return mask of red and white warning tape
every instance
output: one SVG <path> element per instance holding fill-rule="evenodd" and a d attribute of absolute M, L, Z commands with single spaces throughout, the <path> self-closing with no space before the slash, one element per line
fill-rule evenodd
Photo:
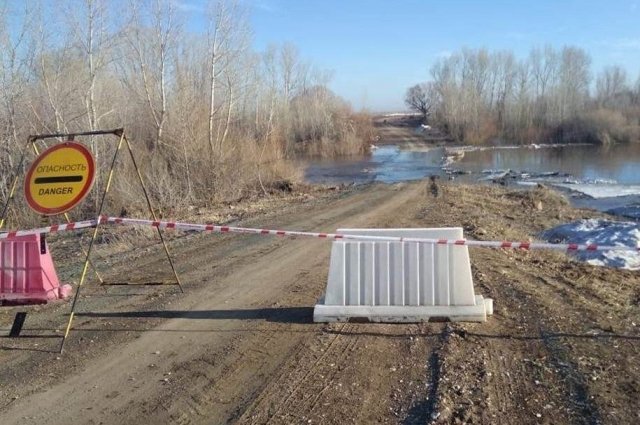
<path fill-rule="evenodd" d="M 176 229 L 220 233 L 237 233 L 296 237 L 294 236 L 338 240 L 378 241 L 395 242 L 409 242 L 442 245 L 471 246 L 512 249 L 548 249 L 566 251 L 623 251 L 640 252 L 640 245 L 636 247 L 589 244 L 560 244 L 529 242 L 492 241 L 481 241 L 462 239 L 458 240 L 450 239 L 436 239 L 384 236 L 373 236 L 295 231 L 278 230 L 214 225 L 176 222 L 102 216 L 99 220 L 102 223 L 156 227 L 164 229 Z M 92 227 L 99 221 L 95 219 L 28 230 L 23 230 L 4 233 L 0 233 L 0 239 L 4 239 L 35 234 L 50 233 Z"/>
<path fill-rule="evenodd" d="M 161 228 L 224 233 L 235 233 L 286 236 L 292 237 L 296 236 L 337 240 L 381 241 L 394 242 L 411 242 L 444 245 L 475 246 L 496 248 L 529 249 L 552 249 L 566 251 L 629 251 L 640 252 L 640 247 L 598 245 L 594 244 L 560 244 L 525 242 L 491 241 L 479 241 L 463 239 L 457 240 L 416 238 L 384 236 L 368 236 L 343 234 L 277 230 L 254 228 L 249 228 L 198 224 L 125 218 L 106 217 L 101 219 L 110 223 L 136 225 L 148 225 Z"/>
<path fill-rule="evenodd" d="M 12 231 L 0 233 L 0 239 L 8 239 L 23 236 L 33 235 L 35 234 L 52 233 L 94 227 L 98 220 L 94 219 L 92 220 L 88 220 L 73 222 L 65 224 L 54 225 L 50 226 L 25 230 Z"/>

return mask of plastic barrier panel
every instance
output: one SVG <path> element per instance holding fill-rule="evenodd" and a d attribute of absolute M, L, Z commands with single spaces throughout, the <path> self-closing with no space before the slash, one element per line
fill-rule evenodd
<path fill-rule="evenodd" d="M 447 319 L 453 321 L 486 321 L 486 316 L 493 313 L 493 301 L 474 294 L 469 255 L 467 246 L 445 245 L 411 242 L 380 242 L 346 240 L 333 242 L 326 295 L 314 310 L 314 321 L 319 322 L 345 321 L 351 319 L 365 319 L 375 322 L 421 322 L 433 319 Z M 462 228 L 439 228 L 435 229 L 339 229 L 338 234 L 403 237 L 433 239 L 463 239 Z"/>
<path fill-rule="evenodd" d="M 0 240 L 0 301 L 11 303 L 45 303 L 50 300 L 67 297 L 71 289 L 70 285 L 60 285 L 48 247 L 39 234 Z"/>

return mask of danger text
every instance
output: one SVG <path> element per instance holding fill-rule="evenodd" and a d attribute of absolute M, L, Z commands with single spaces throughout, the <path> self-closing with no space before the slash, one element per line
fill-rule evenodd
<path fill-rule="evenodd" d="M 39 189 L 38 194 L 39 195 L 61 195 L 72 194 L 73 192 L 73 188 L 71 187 L 63 187 L 59 188 L 47 188 Z"/>

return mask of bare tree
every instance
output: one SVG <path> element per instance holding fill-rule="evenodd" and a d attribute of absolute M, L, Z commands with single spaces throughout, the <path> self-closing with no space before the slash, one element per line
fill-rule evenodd
<path fill-rule="evenodd" d="M 209 0 L 208 26 L 199 33 L 195 25 L 183 33 L 180 23 L 191 15 L 174 0 L 61 0 L 54 2 L 26 2 L 25 12 L 20 11 L 23 3 L 0 0 L 0 154 L 0 167 L 4 170 L 13 165 L 18 154 L 17 140 L 37 132 L 62 132 L 93 129 L 109 126 L 125 126 L 130 139 L 137 143 L 144 172 L 154 179 L 150 194 L 166 206 L 177 208 L 194 201 L 243 196 L 259 187 L 268 194 L 270 181 L 289 177 L 293 166 L 280 160 L 297 154 L 334 155 L 361 152 L 370 140 L 371 122 L 365 115 L 354 114 L 348 104 L 328 90 L 329 73 L 314 69 L 294 45 L 278 46 L 263 52 L 252 52 L 249 46 L 250 28 L 242 0 Z M 113 188 L 125 205 L 135 205 L 138 198 L 119 178 Z M 93 147 L 99 167 L 108 147 L 96 141 Z M 0 196 L 6 196 L 6 186 L 0 185 Z M 127 21 L 119 24 L 117 16 L 127 17 Z"/>
<path fill-rule="evenodd" d="M 212 159 L 216 146 L 219 153 L 221 146 L 228 134 L 232 111 L 234 89 L 231 83 L 234 79 L 229 76 L 233 71 L 229 70 L 233 63 L 238 60 L 248 47 L 249 30 L 245 11 L 238 1 L 210 0 L 208 8 L 207 49 L 209 68 L 208 76 L 209 82 L 208 144 Z M 220 77 L 226 73 L 227 103 L 226 101 L 227 116 L 223 126 L 222 136 L 219 135 L 221 126 L 219 124 L 217 131 L 214 130 L 216 117 L 223 104 L 216 101 L 216 93 Z"/>
<path fill-rule="evenodd" d="M 497 78 L 499 82 L 497 86 L 496 102 L 497 120 L 498 124 L 504 129 L 505 127 L 504 118 L 507 112 L 508 106 L 512 98 L 514 89 L 514 84 L 517 71 L 517 65 L 514 57 L 511 52 L 498 52 L 495 56 Z"/>
<path fill-rule="evenodd" d="M 114 112 L 111 106 L 98 101 L 98 88 L 101 84 L 99 80 L 107 71 L 108 66 L 115 60 L 115 49 L 119 35 L 118 30 L 111 25 L 109 13 L 109 3 L 105 0 L 84 0 L 80 2 L 74 1 L 68 3 L 66 13 L 68 24 L 73 37 L 73 42 L 77 47 L 78 55 L 84 64 L 86 77 L 77 81 L 84 86 L 84 100 L 86 111 L 86 122 L 89 129 L 93 130 L 100 127 L 101 120 Z"/>
<path fill-rule="evenodd" d="M 82 61 L 84 72 L 80 73 L 75 83 L 83 93 L 84 108 L 86 112 L 86 125 L 82 125 L 83 129 L 95 130 L 101 127 L 102 120 L 114 113 L 114 105 L 98 98 L 99 86 L 106 90 L 106 81 L 100 81 L 106 78 L 107 68 L 114 59 L 114 52 L 118 36 L 116 28 L 111 28 L 108 15 L 109 5 L 105 0 L 82 0 L 81 2 L 73 1 L 67 3 L 65 12 L 67 24 L 70 29 L 71 42 L 75 47 L 78 59 Z M 97 164 L 101 166 L 102 153 L 107 147 L 98 143 L 97 138 L 91 136 L 89 142 Z M 95 186 L 100 187 L 101 183 L 101 173 L 97 173 Z M 94 201 L 97 209 L 99 198 L 95 196 Z"/>
<path fill-rule="evenodd" d="M 22 11 L 24 18 L 16 23 L 12 15 L 17 12 L 10 9 L 8 3 L 3 3 L 0 7 L 0 171 L 0 203 L 7 200 L 9 188 L 9 182 L 22 146 L 22 140 L 29 132 L 31 123 L 28 118 L 27 107 L 28 89 L 32 83 L 30 71 L 33 59 L 33 41 L 30 30 L 33 24 L 33 11 L 26 6 Z M 9 30 L 10 26 L 14 28 L 13 32 Z"/>
<path fill-rule="evenodd" d="M 285 102 L 289 102 L 295 94 L 300 82 L 299 78 L 300 66 L 302 66 L 299 51 L 293 44 L 287 43 L 281 47 L 279 54 L 279 63 L 281 72 L 282 84 L 282 94 Z"/>
<path fill-rule="evenodd" d="M 75 129 L 86 128 L 86 121 L 87 111 L 84 103 L 85 95 L 84 79 L 85 73 L 84 64 L 73 36 L 71 32 L 66 31 L 66 26 L 49 24 L 51 19 L 61 22 L 64 18 L 64 9 L 50 10 L 44 2 L 42 7 L 38 9 L 34 32 L 37 39 L 34 49 L 35 58 L 32 71 L 36 80 L 37 88 L 33 91 L 29 101 L 32 111 L 38 122 L 38 130 L 42 129 L 48 132 L 67 132 Z"/>
<path fill-rule="evenodd" d="M 33 60 L 33 48 L 34 40 L 30 38 L 30 29 L 33 17 L 32 12 L 27 6 L 22 12 L 25 16 L 22 25 L 18 26 L 12 34 L 9 30 L 8 20 L 12 20 L 11 16 L 12 12 L 5 2 L 0 9 L 0 83 L 1 101 L 3 109 L 2 116 L 4 126 L 0 143 L 10 141 L 12 145 L 17 143 L 20 136 L 20 126 L 26 123 L 20 121 L 20 113 L 25 101 L 26 91 L 28 87 L 30 75 L 30 70 Z"/>
<path fill-rule="evenodd" d="M 546 45 L 544 49 L 536 48 L 532 49 L 529 56 L 529 61 L 533 78 L 535 85 L 535 97 L 543 97 L 546 95 L 548 86 L 552 81 L 557 71 L 557 55 L 551 46 Z"/>
<path fill-rule="evenodd" d="M 143 100 L 152 119 L 155 132 L 152 148 L 155 149 L 164 144 L 163 137 L 167 118 L 168 100 L 168 80 L 170 57 L 175 52 L 176 42 L 180 33 L 180 27 L 177 21 L 173 3 L 160 0 L 155 0 L 150 6 L 150 10 L 143 8 L 147 3 L 139 4 L 133 0 L 130 5 L 131 21 L 125 33 L 125 37 L 129 49 L 128 56 L 130 69 L 126 70 L 123 78 L 128 89 L 134 90 Z"/>
<path fill-rule="evenodd" d="M 407 89 L 405 96 L 405 104 L 411 109 L 421 113 L 425 121 L 425 123 L 431 112 L 431 110 L 434 105 L 436 98 L 436 92 L 434 84 L 430 82 L 427 83 L 417 84 Z"/>
<path fill-rule="evenodd" d="M 589 84 L 591 80 L 590 71 L 591 60 L 588 54 L 584 50 L 574 47 L 564 47 L 561 52 L 559 75 L 558 101 L 560 121 L 567 119 L 574 116 L 583 108 L 589 93 Z"/>
<path fill-rule="evenodd" d="M 544 125 L 548 117 L 547 115 L 550 107 L 550 100 L 548 94 L 549 87 L 553 85 L 557 77 L 558 69 L 558 60 L 556 52 L 552 47 L 547 45 L 544 49 L 534 48 L 529 55 L 529 62 L 531 66 L 532 76 L 534 84 L 535 110 L 534 121 L 539 125 Z"/>
<path fill-rule="evenodd" d="M 603 107 L 614 107 L 617 99 L 615 98 L 619 97 L 629 89 L 627 85 L 627 75 L 625 70 L 618 66 L 612 66 L 604 69 L 599 75 L 596 81 L 596 95 L 598 103 Z"/>
<path fill-rule="evenodd" d="M 508 127 L 510 136 L 521 139 L 526 137 L 526 132 L 532 127 L 533 117 L 532 111 L 533 103 L 531 100 L 531 67 L 529 62 L 523 61 L 518 65 L 515 80 L 513 107 L 509 109 L 508 118 Z"/>
<path fill-rule="evenodd" d="M 464 49 L 436 62 L 431 69 L 434 91 L 438 94 L 434 118 L 455 139 L 472 142 L 481 142 L 497 137 L 531 141 L 539 137 L 554 137 L 558 140 L 575 140 L 585 133 L 578 123 L 597 122 L 613 127 L 621 123 L 629 123 L 627 130 L 618 132 L 620 140 L 631 140 L 636 127 L 633 123 L 637 115 L 630 106 L 633 101 L 632 90 L 628 87 L 624 70 L 618 67 L 608 68 L 599 77 L 597 82 L 599 106 L 625 112 L 612 114 L 602 113 L 597 117 L 589 116 L 594 104 L 591 100 L 589 91 L 591 79 L 590 67 L 591 59 L 584 50 L 574 47 L 565 47 L 558 52 L 549 46 L 533 49 L 527 59 L 519 60 L 510 51 L 488 52 L 484 50 Z M 419 111 L 425 105 L 419 102 L 425 98 L 419 87 L 411 87 L 407 93 L 407 104 Z M 598 140 L 597 134 L 592 140 Z"/>

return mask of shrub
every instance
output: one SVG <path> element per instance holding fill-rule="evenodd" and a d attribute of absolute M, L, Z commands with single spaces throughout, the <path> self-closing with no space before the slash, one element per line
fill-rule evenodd
<path fill-rule="evenodd" d="M 615 142 L 620 142 L 624 143 L 640 141 L 640 126 L 637 121 L 624 114 L 620 111 L 603 108 L 585 112 L 573 119 L 562 123 L 557 127 L 553 136 L 556 142 L 569 143 L 590 143 L 607 144 Z"/>

